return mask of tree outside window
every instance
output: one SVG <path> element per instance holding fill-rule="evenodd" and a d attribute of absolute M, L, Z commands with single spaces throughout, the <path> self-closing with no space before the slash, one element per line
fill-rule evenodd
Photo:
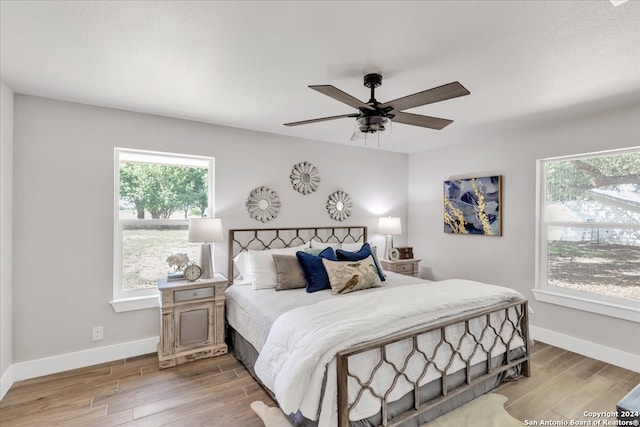
<path fill-rule="evenodd" d="M 165 277 L 169 269 L 166 259 L 170 254 L 179 252 L 187 253 L 190 260 L 199 262 L 199 245 L 187 242 L 188 218 L 209 216 L 211 210 L 209 203 L 212 198 L 213 159 L 200 157 L 127 150 L 116 150 L 117 204 L 114 277 L 115 275 L 114 296 L 122 298 L 152 294 L 155 290 L 157 279 Z"/>
<path fill-rule="evenodd" d="M 124 205 L 134 207 L 136 219 L 172 219 L 179 213 L 185 219 L 192 217 L 204 217 L 208 204 L 207 189 L 208 168 L 120 162 L 120 199 Z"/>
<path fill-rule="evenodd" d="M 629 301 L 640 301 L 640 151 L 636 149 L 541 161 L 541 211 L 540 238 L 539 288 L 581 293 Z"/>

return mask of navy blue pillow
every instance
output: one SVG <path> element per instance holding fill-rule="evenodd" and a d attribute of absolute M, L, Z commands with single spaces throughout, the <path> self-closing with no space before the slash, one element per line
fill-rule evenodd
<path fill-rule="evenodd" d="M 337 261 L 335 252 L 332 247 L 327 247 L 316 256 L 307 253 L 303 251 L 298 251 L 296 255 L 304 273 L 305 278 L 307 282 L 306 288 L 306 292 L 310 293 L 325 289 L 329 289 L 331 288 L 328 276 L 322 262 L 322 258 L 334 261 Z"/>
<path fill-rule="evenodd" d="M 362 260 L 368 257 L 373 255 L 370 245 L 368 243 L 364 243 L 361 249 L 357 252 L 352 252 L 339 249 L 336 250 L 337 257 L 339 261 L 357 261 Z M 385 277 L 379 265 L 375 256 L 373 256 L 374 261 L 381 281 L 385 281 Z"/>

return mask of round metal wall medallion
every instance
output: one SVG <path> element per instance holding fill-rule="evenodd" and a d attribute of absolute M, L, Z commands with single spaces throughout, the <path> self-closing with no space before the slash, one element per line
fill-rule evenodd
<path fill-rule="evenodd" d="M 337 191 L 329 196 L 326 207 L 330 217 L 335 220 L 342 221 L 351 216 L 352 208 L 353 206 L 351 198 L 349 194 L 343 191 Z"/>
<path fill-rule="evenodd" d="M 294 165 L 290 175 L 290 179 L 294 189 L 299 192 L 306 195 L 316 191 L 320 180 L 318 169 L 310 163 L 305 161 Z"/>
<path fill-rule="evenodd" d="M 246 206 L 251 218 L 263 222 L 269 221 L 277 217 L 281 206 L 281 203 L 277 192 L 266 187 L 262 186 L 251 191 L 246 203 Z"/>

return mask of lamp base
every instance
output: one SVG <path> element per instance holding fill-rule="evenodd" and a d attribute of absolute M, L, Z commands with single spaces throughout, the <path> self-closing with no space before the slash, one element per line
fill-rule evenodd
<path fill-rule="evenodd" d="M 392 235 L 388 235 L 386 236 L 385 247 L 385 251 L 384 258 L 388 260 L 390 260 L 390 252 L 393 247 L 393 237 Z"/>
<path fill-rule="evenodd" d="M 213 272 L 212 263 L 211 243 L 201 243 L 201 267 L 203 272 L 201 277 L 204 279 L 208 279 L 214 276 Z"/>

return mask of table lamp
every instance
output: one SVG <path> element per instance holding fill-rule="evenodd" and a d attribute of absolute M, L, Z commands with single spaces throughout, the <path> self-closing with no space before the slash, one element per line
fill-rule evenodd
<path fill-rule="evenodd" d="M 212 259 L 211 242 L 224 241 L 222 223 L 220 218 L 191 218 L 189 222 L 188 242 L 201 242 L 201 267 L 203 271 L 202 278 L 207 279 L 213 277 Z"/>
<path fill-rule="evenodd" d="M 390 259 L 390 252 L 393 245 L 393 235 L 398 235 L 402 234 L 401 223 L 401 219 L 398 217 L 392 217 L 380 217 L 378 224 L 378 232 L 387 236 L 385 244 L 385 253 L 384 255 L 385 259 Z"/>

